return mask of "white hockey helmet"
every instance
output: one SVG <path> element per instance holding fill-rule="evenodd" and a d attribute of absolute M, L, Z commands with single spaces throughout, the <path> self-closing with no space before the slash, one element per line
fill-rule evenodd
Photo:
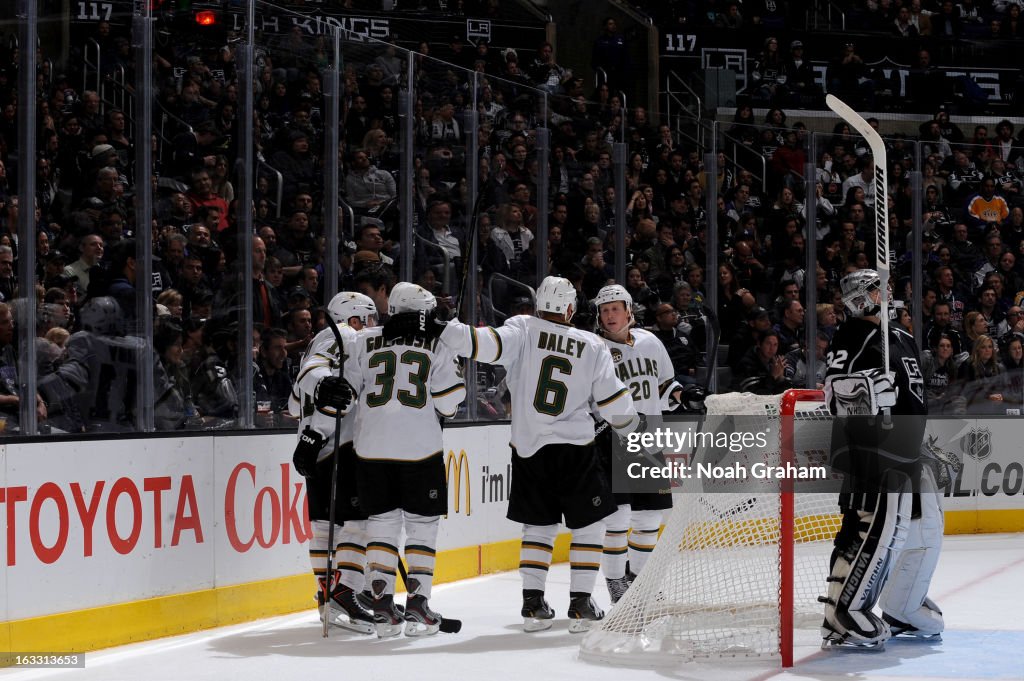
<path fill-rule="evenodd" d="M 629 316 L 629 326 L 634 322 L 633 309 L 633 298 L 623 286 L 616 284 L 612 284 L 603 287 L 599 291 L 593 302 L 597 309 L 599 322 L 600 325 L 600 317 L 601 305 L 614 302 L 623 302 L 626 310 Z"/>
<path fill-rule="evenodd" d="M 433 310 L 437 304 L 435 296 L 421 286 L 406 282 L 400 282 L 394 286 L 389 296 L 388 303 L 389 315 L 394 315 L 403 312 L 415 311 L 416 312 Z"/>
<path fill-rule="evenodd" d="M 862 269 L 850 273 L 842 278 L 840 284 L 843 302 L 852 317 L 874 316 L 879 312 L 880 306 L 869 295 L 880 288 L 880 278 L 876 270 Z"/>
<path fill-rule="evenodd" d="M 552 276 L 548 276 L 542 282 L 536 293 L 536 309 L 538 313 L 553 313 L 563 315 L 566 322 L 570 320 L 575 312 L 577 293 L 572 283 L 567 278 Z"/>
<path fill-rule="evenodd" d="M 113 297 L 107 296 L 90 298 L 82 307 L 79 313 L 79 317 L 83 330 L 103 335 L 123 335 L 123 313 L 120 305 Z"/>
<path fill-rule="evenodd" d="M 364 326 L 368 325 L 370 317 L 376 319 L 377 309 L 372 299 L 365 295 L 357 292 L 343 291 L 334 296 L 328 304 L 327 310 L 334 322 L 338 324 L 347 323 L 353 317 L 357 317 Z"/>

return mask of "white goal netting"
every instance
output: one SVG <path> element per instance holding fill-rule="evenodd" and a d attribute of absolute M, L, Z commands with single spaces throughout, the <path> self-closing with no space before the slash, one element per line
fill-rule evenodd
<path fill-rule="evenodd" d="M 634 666 L 658 666 L 696 658 L 780 655 L 786 665 L 793 628 L 819 628 L 824 610 L 816 598 L 824 593 L 831 542 L 840 524 L 836 493 L 784 493 L 779 480 L 758 482 L 755 492 L 715 492 L 713 482 L 692 478 L 684 481 L 674 498 L 674 508 L 653 554 L 634 584 L 602 622 L 583 638 L 580 657 L 591 661 Z M 831 428 L 820 391 L 790 391 L 784 395 L 766 396 L 733 393 L 708 397 L 705 433 L 762 429 L 771 435 L 765 448 L 746 449 L 741 455 L 747 465 L 759 460 L 777 466 L 791 460 L 796 466 L 826 462 Z M 698 449 L 693 464 L 712 455 Z"/>

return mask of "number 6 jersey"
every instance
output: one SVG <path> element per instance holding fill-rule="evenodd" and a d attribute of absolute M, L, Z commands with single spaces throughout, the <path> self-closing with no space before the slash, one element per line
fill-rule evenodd
<path fill-rule="evenodd" d="M 499 328 L 476 328 L 455 321 L 449 322 L 440 339 L 459 355 L 508 368 L 507 381 L 512 397 L 512 443 L 520 457 L 527 458 L 547 444 L 588 444 L 594 440 L 594 423 L 589 403 L 594 403 L 600 416 L 617 428 L 633 425 L 637 414 L 628 390 L 617 377 L 608 348 L 596 335 L 570 326 L 531 316 L 522 315 L 510 318 Z"/>
<path fill-rule="evenodd" d="M 438 415 L 451 418 L 465 397 L 465 388 L 462 374 L 454 354 L 437 340 L 429 341 L 416 338 L 402 338 L 384 341 L 381 327 L 374 327 L 360 332 L 345 363 L 344 375 L 358 395 L 358 405 L 354 427 L 354 448 L 360 459 L 404 461 L 420 461 L 443 451 L 442 433 Z"/>

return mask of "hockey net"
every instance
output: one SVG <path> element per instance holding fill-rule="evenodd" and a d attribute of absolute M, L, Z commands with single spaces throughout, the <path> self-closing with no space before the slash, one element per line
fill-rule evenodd
<path fill-rule="evenodd" d="M 674 497 L 674 508 L 658 543 L 642 573 L 603 621 L 586 635 L 580 647 L 583 660 L 631 666 L 659 666 L 697 658 L 781 656 L 782 666 L 791 666 L 794 630 L 820 628 L 824 608 L 816 599 L 824 593 L 831 543 L 840 523 L 836 493 L 788 492 L 778 480 L 758 484 L 756 492 L 714 492 L 710 482 L 689 478 Z M 823 463 L 827 457 L 831 426 L 820 391 L 794 390 L 771 397 L 736 393 L 708 396 L 704 431 L 724 432 L 740 423 L 744 430 L 762 429 L 773 434 L 765 448 L 746 450 L 742 455 L 747 461 L 762 460 L 773 465 Z M 700 462 L 707 452 L 697 449 L 692 462 Z"/>

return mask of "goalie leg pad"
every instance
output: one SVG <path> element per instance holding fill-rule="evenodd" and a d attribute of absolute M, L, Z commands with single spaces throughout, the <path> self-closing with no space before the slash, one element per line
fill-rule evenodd
<path fill-rule="evenodd" d="M 837 537 L 828 584 L 828 595 L 823 599 L 826 604 L 822 635 L 827 640 L 862 646 L 876 646 L 885 642 L 890 636 L 889 626 L 872 612 L 885 581 L 893 552 L 898 550 L 903 541 L 906 530 L 904 514 L 909 514 L 910 495 L 895 493 L 880 494 L 874 511 L 847 511 L 844 515 L 843 526 Z M 855 540 L 851 541 L 851 527 L 855 524 L 856 529 Z"/>
<path fill-rule="evenodd" d="M 941 506 L 941 497 L 937 492 L 931 467 L 923 467 L 921 492 L 918 497 L 921 508 L 920 518 L 911 519 L 905 545 L 895 560 L 893 568 L 881 596 L 881 604 L 885 620 L 889 623 L 894 635 L 903 634 L 920 637 L 931 637 L 940 634 L 945 627 L 941 611 L 927 596 L 930 583 L 937 565 L 941 550 L 944 522 Z"/>
<path fill-rule="evenodd" d="M 614 513 L 604 519 L 605 525 L 605 531 L 602 561 L 602 568 L 605 578 L 611 580 L 624 578 L 626 573 L 627 553 L 627 541 L 629 532 L 630 512 L 630 505 L 619 505 Z"/>
<path fill-rule="evenodd" d="M 554 541 L 558 531 L 558 525 L 546 525 L 542 526 L 523 524 L 523 537 L 521 545 L 519 570 L 522 580 L 524 590 L 544 592 L 549 567 L 551 563 Z"/>
<path fill-rule="evenodd" d="M 439 523 L 439 516 L 426 516 L 405 512 L 406 542 L 404 552 L 408 566 L 409 592 L 430 599 L 436 556 L 436 541 Z"/>
<path fill-rule="evenodd" d="M 664 518 L 664 510 L 633 510 L 631 522 L 632 530 L 629 542 L 629 564 L 630 572 L 634 575 L 640 574 L 650 556 L 657 542 L 660 526 Z"/>
<path fill-rule="evenodd" d="M 367 521 L 367 531 L 368 539 L 366 555 L 367 565 L 366 579 L 371 586 L 375 599 L 387 594 L 394 594 L 397 564 L 399 558 L 397 546 L 402 528 L 402 512 L 396 509 L 381 514 L 371 515 Z"/>

